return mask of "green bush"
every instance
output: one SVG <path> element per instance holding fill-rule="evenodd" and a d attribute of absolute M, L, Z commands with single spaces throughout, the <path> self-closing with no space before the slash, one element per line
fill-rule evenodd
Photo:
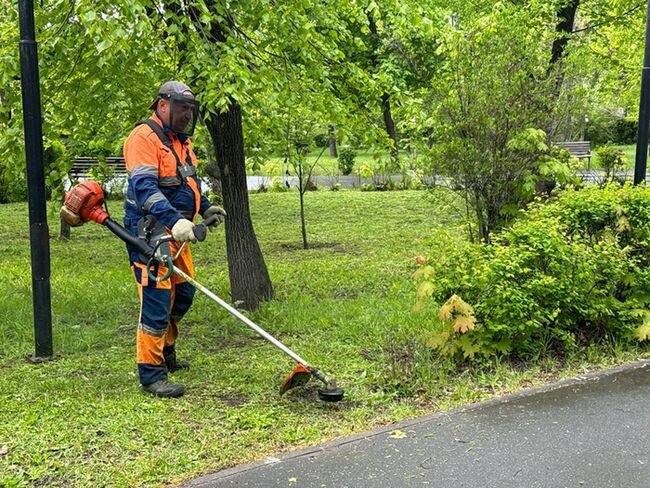
<path fill-rule="evenodd" d="M 342 175 L 347 175 L 351 174 L 353 169 L 356 153 L 351 147 L 346 147 L 339 150 L 338 157 L 338 166 L 340 171 Z"/>
<path fill-rule="evenodd" d="M 622 150 L 610 145 L 605 145 L 597 148 L 595 152 L 594 163 L 595 161 L 596 166 L 606 171 L 607 176 L 612 175 L 615 170 L 622 170 L 625 166 L 625 156 Z"/>
<path fill-rule="evenodd" d="M 609 143 L 621 145 L 634 144 L 636 141 L 636 136 L 638 128 L 638 121 L 613 116 L 611 115 L 600 114 L 598 115 L 592 115 L 586 127 L 585 138 L 590 141 L 595 145 L 607 144 Z"/>
<path fill-rule="evenodd" d="M 271 192 L 280 192 L 280 193 L 289 191 L 290 187 L 289 188 L 288 182 L 284 181 L 281 177 L 273 177 L 271 183 L 270 187 L 267 189 Z"/>
<path fill-rule="evenodd" d="M 434 254 L 417 272 L 419 307 L 430 297 L 440 303 L 446 302 L 439 312 L 444 326 L 424 339 L 429 345 L 448 355 L 470 357 L 477 355 L 507 354 L 526 359 L 535 356 L 567 351 L 578 346 L 610 340 L 625 343 L 649 337 L 650 312 L 645 311 L 650 299 L 650 273 L 648 269 L 650 250 L 650 192 L 642 188 L 609 186 L 603 189 L 593 188 L 563 193 L 554 203 L 533 205 L 512 227 L 497 234 L 492 245 L 470 244 Z"/>
<path fill-rule="evenodd" d="M 0 167 L 0 203 L 7 203 L 27 200 L 27 181 L 25 176 L 10 168 L 6 167 Z"/>
<path fill-rule="evenodd" d="M 613 130 L 614 143 L 624 145 L 635 144 L 638 130 L 638 121 L 627 119 L 619 119 L 614 123 Z"/>

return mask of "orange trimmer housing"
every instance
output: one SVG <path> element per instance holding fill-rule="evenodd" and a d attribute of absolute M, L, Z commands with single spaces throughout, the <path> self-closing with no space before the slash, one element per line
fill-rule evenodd
<path fill-rule="evenodd" d="M 110 217 L 102 206 L 104 202 L 104 194 L 100 185 L 94 181 L 84 181 L 76 186 L 66 194 L 64 201 L 64 205 L 68 210 L 77 215 L 85 222 L 92 221 L 102 224 Z"/>

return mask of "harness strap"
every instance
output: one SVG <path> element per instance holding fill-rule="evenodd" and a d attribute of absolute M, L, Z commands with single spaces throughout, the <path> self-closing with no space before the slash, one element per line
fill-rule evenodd
<path fill-rule="evenodd" d="M 137 125 L 144 123 L 154 132 L 162 143 L 171 151 L 175 158 L 177 165 L 177 174 L 185 184 L 189 176 L 191 176 L 191 172 L 182 164 L 180 159 L 173 146 L 173 144 L 170 138 L 156 122 L 150 119 L 148 119 L 141 122 Z M 191 165 L 191 158 L 188 150 L 186 153 L 186 165 Z"/>
<path fill-rule="evenodd" d="M 172 201 L 183 185 L 193 186 L 189 182 L 189 178 L 193 178 L 196 184 L 196 189 L 191 189 L 195 193 L 200 193 L 199 180 L 194 166 L 189 151 L 186 152 L 186 162 L 184 166 L 174 148 L 170 138 L 156 122 L 151 119 L 147 119 L 134 124 L 137 126 L 145 124 L 155 133 L 163 145 L 164 145 L 171 151 L 175 158 L 177 165 L 177 175 L 181 181 L 181 185 L 167 198 Z M 197 198 L 197 212 L 198 210 L 198 196 L 194 196 Z M 138 210 L 143 211 L 138 204 Z M 188 218 L 185 214 L 184 217 Z"/>

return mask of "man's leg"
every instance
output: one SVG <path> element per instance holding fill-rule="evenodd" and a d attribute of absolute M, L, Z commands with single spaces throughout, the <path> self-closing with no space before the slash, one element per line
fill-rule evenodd
<path fill-rule="evenodd" d="M 189 367 L 189 363 L 177 360 L 176 355 L 175 345 L 178 334 L 178 324 L 181 319 L 190 308 L 196 290 L 193 286 L 186 282 L 176 275 L 173 275 L 170 279 L 172 286 L 172 307 L 170 313 L 170 318 L 165 337 L 165 346 L 164 353 L 166 362 L 170 372 Z M 173 264 L 193 278 L 195 275 L 189 242 L 183 249 Z M 178 244 L 171 242 L 171 254 L 177 254 Z"/>
<path fill-rule="evenodd" d="M 172 397 L 181 396 L 184 392 L 184 386 L 171 383 L 167 380 L 167 369 L 163 352 L 172 299 L 171 283 L 169 281 L 157 283 L 148 280 L 144 266 L 139 266 L 140 263 L 135 263 L 133 269 L 136 280 L 138 282 L 141 301 L 140 317 L 137 334 L 137 359 L 139 376 L 143 390 L 154 395 L 164 397 Z"/>
<path fill-rule="evenodd" d="M 172 289 L 172 305 L 170 319 L 165 335 L 165 343 L 163 351 L 165 362 L 170 373 L 180 370 L 189 368 L 189 363 L 186 361 L 178 360 L 176 356 L 175 344 L 178 336 L 178 324 L 182 318 L 189 309 L 192 303 L 195 292 L 195 288 L 188 283 L 183 281 L 174 285 Z"/>

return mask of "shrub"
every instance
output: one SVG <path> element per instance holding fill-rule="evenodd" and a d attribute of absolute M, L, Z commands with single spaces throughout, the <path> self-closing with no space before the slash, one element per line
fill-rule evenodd
<path fill-rule="evenodd" d="M 342 175 L 347 175 L 351 174 L 353 169 L 356 153 L 353 149 L 349 147 L 341 148 L 338 155 L 338 166 L 340 171 Z"/>
<path fill-rule="evenodd" d="M 281 177 L 273 177 L 271 183 L 270 187 L 267 189 L 271 192 L 286 192 L 290 189 L 288 181 L 284 181 Z"/>
<path fill-rule="evenodd" d="M 596 145 L 612 143 L 617 144 L 634 144 L 636 141 L 636 136 L 638 128 L 638 123 L 637 121 L 605 114 L 592 114 L 592 115 L 586 127 L 585 137 Z"/>
<path fill-rule="evenodd" d="M 628 145 L 636 143 L 636 139 L 638 128 L 638 121 L 627 119 L 618 119 L 614 124 L 613 130 L 614 142 L 618 144 Z"/>
<path fill-rule="evenodd" d="M 606 172 L 607 178 L 613 175 L 614 171 L 623 169 L 625 166 L 625 157 L 623 151 L 610 145 L 606 145 L 597 148 L 595 152 L 595 164 Z"/>
<path fill-rule="evenodd" d="M 448 250 L 442 259 L 428 258 L 415 274 L 419 282 L 417 308 L 422 308 L 429 297 L 444 304 L 440 312 L 441 327 L 424 338 L 426 344 L 449 356 L 473 357 L 477 355 L 507 354 L 526 359 L 537 355 L 565 351 L 580 345 L 608 340 L 629 342 L 635 337 L 642 340 L 650 337 L 650 312 L 645 310 L 650 300 L 650 273 L 648 269 L 650 250 L 650 192 L 641 188 L 609 186 L 603 189 L 593 188 L 563 193 L 554 203 L 533 205 L 512 227 L 497 234 L 492 245 L 470 244 Z"/>

